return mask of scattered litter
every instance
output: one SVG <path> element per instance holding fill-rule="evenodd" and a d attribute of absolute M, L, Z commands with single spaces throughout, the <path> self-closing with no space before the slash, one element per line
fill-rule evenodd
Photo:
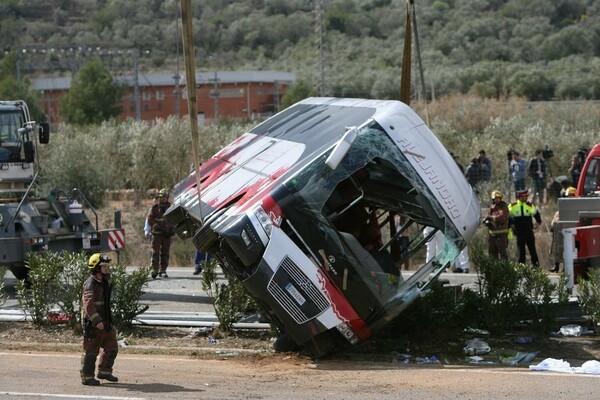
<path fill-rule="evenodd" d="M 600 362 L 596 360 L 590 360 L 585 362 L 584 362 L 581 367 L 573 367 L 574 373 L 597 374 L 600 374 Z"/>
<path fill-rule="evenodd" d="M 478 338 L 473 339 L 469 340 L 465 343 L 465 347 L 463 349 L 465 355 L 475 356 L 476 355 L 483 355 L 489 353 L 491 349 L 488 343 Z"/>
<path fill-rule="evenodd" d="M 123 348 L 129 347 L 128 346 L 128 345 L 126 341 L 126 339 L 122 338 L 124 339 L 121 339 L 117 341 L 118 345 L 118 347 Z"/>
<path fill-rule="evenodd" d="M 480 335 L 489 335 L 490 333 L 489 331 L 475 328 L 469 328 L 471 327 L 463 329 L 465 333 L 467 333 L 475 335 L 475 334 Z"/>
<path fill-rule="evenodd" d="M 564 336 L 580 336 L 583 332 L 583 327 L 579 325 L 571 324 L 570 325 L 566 325 L 561 327 L 559 333 L 563 335 Z"/>
<path fill-rule="evenodd" d="M 210 332 L 211 330 L 211 328 L 205 327 L 201 327 L 203 328 L 193 330 L 186 336 L 191 339 L 201 336 L 204 336 Z"/>
<path fill-rule="evenodd" d="M 547 358 L 539 363 L 538 365 L 530 365 L 528 369 L 535 371 L 546 371 L 559 372 L 583 374 L 593 374 L 600 375 L 600 361 L 592 360 L 584 362 L 581 367 L 572 367 L 568 362 L 561 359 L 560 360 L 551 358 Z"/>
<path fill-rule="evenodd" d="M 422 357 L 416 357 L 415 360 L 418 364 L 430 364 L 434 363 L 439 364 L 440 362 L 435 355 L 433 355 L 429 357 L 420 358 Z"/>
<path fill-rule="evenodd" d="M 397 352 L 398 351 L 392 351 L 391 353 L 393 362 L 396 362 L 402 364 L 408 364 L 410 361 L 411 355 L 406 354 Z"/>
<path fill-rule="evenodd" d="M 216 354 L 223 356 L 229 356 L 229 357 L 233 356 L 237 356 L 239 354 L 236 352 L 234 352 L 222 350 L 218 350 L 217 349 Z"/>
<path fill-rule="evenodd" d="M 490 360 L 486 360 L 482 357 L 478 356 L 473 356 L 469 357 L 469 363 L 472 364 L 495 364 L 495 362 Z"/>
<path fill-rule="evenodd" d="M 47 315 L 47 321 L 54 324 L 65 324 L 69 322 L 71 318 L 70 317 L 70 316 L 65 313 L 55 312 L 49 312 Z"/>
<path fill-rule="evenodd" d="M 217 339 L 216 339 L 212 337 L 208 337 L 208 343 L 218 343 Z"/>
<path fill-rule="evenodd" d="M 514 357 L 506 358 L 501 359 L 502 364 L 513 366 L 523 365 L 527 365 L 531 363 L 540 352 L 532 352 L 528 353 L 518 352 Z"/>
<path fill-rule="evenodd" d="M 533 337 L 530 337 L 520 336 L 515 339 L 516 343 L 521 344 L 529 344 L 533 342 Z"/>

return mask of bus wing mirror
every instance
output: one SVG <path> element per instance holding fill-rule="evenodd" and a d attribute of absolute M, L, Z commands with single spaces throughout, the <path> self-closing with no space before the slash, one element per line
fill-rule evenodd
<path fill-rule="evenodd" d="M 340 140 L 335 146 L 325 162 L 325 163 L 330 169 L 335 170 L 341 161 L 345 156 L 348 152 L 352 144 L 357 136 L 357 128 L 355 126 L 347 128 L 348 129 Z"/>
<path fill-rule="evenodd" d="M 49 143 L 50 128 L 49 123 L 45 122 L 39 124 L 39 141 L 41 144 L 45 144 Z"/>

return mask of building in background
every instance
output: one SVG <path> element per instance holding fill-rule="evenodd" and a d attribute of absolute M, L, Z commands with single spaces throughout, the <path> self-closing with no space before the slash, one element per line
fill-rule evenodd
<path fill-rule="evenodd" d="M 240 118 L 263 119 L 277 112 L 282 97 L 295 81 L 295 74 L 275 71 L 216 71 L 196 74 L 196 90 L 198 117 L 200 123 L 219 118 Z M 124 76 L 115 78 L 126 86 L 122 101 L 123 111 L 118 120 L 131 118 L 145 120 L 163 119 L 173 115 L 185 116 L 188 112 L 185 78 L 164 73 L 133 76 Z M 62 122 L 59 99 L 70 89 L 71 77 L 47 77 L 32 79 L 32 89 L 42 93 L 43 102 L 42 107 L 50 123 Z"/>

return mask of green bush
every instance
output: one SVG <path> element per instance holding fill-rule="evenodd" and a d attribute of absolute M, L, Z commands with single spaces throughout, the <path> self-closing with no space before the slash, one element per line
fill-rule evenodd
<path fill-rule="evenodd" d="M 28 256 L 29 271 L 27 280 L 17 282 L 17 294 L 21 308 L 31 317 L 34 325 L 41 326 L 49 322 L 48 317 L 57 306 L 69 319 L 70 323 L 74 328 L 80 326 L 80 318 L 79 314 L 81 299 L 82 286 L 87 274 L 87 268 L 85 268 L 87 261 L 86 255 L 82 253 L 54 253 L 50 252 L 45 254 L 31 253 Z"/>
<path fill-rule="evenodd" d="M 149 307 L 148 305 L 140 305 L 139 301 L 149 280 L 150 272 L 150 268 L 141 268 L 134 271 L 130 274 L 127 274 L 126 267 L 122 265 L 116 265 L 110 267 L 111 278 L 113 287 L 111 300 L 112 304 L 113 320 L 114 325 L 118 328 L 126 328 L 130 327 L 134 318 L 138 315 L 146 311 Z"/>
<path fill-rule="evenodd" d="M 584 313 L 592 318 L 595 327 L 600 321 L 600 270 L 596 268 L 593 268 L 589 271 L 587 279 L 578 279 L 578 298 Z"/>
<path fill-rule="evenodd" d="M 241 283 L 235 277 L 227 276 L 228 283 L 221 283 L 217 281 L 217 273 L 216 268 L 218 264 L 217 260 L 212 259 L 203 263 L 202 282 L 203 290 L 208 293 L 212 300 L 216 315 L 219 321 L 221 331 L 228 332 L 231 328 L 232 324 L 249 311 L 256 311 L 258 308 L 254 299 L 249 296 Z"/>
<path fill-rule="evenodd" d="M 57 308 L 60 314 L 64 314 L 68 319 L 70 326 L 75 330 L 81 330 L 81 302 L 84 282 L 89 278 L 89 272 L 87 265 L 88 255 L 84 253 L 57 253 L 49 252 L 44 254 L 30 253 L 28 258 L 29 272 L 28 279 L 17 283 L 17 294 L 21 308 L 31 317 L 34 325 L 41 326 L 54 322 L 50 317 Z M 139 299 L 143 293 L 142 289 L 147 284 L 149 277 L 149 269 L 139 269 L 128 275 L 124 266 L 120 265 L 112 265 L 110 269 L 113 287 L 112 296 L 112 307 L 114 323 L 117 328 L 129 327 L 136 315 L 145 311 L 147 306 L 139 306 Z"/>
<path fill-rule="evenodd" d="M 553 284 L 546 273 L 538 267 L 488 257 L 481 248 L 472 252 L 472 262 L 477 265 L 480 294 L 480 307 L 487 329 L 494 333 L 500 334 L 512 329 L 523 320 L 531 321 L 531 330 L 540 335 L 545 335 L 551 332 L 555 324 L 555 320 L 558 313 L 568 300 L 568 294 L 566 290 L 567 277 L 562 275 L 557 284 Z"/>

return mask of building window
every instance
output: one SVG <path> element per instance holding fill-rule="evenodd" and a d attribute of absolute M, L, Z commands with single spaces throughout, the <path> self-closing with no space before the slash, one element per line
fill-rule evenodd
<path fill-rule="evenodd" d="M 143 93 L 142 91 L 142 100 L 145 101 L 150 101 L 152 98 L 152 93 L 148 91 L 144 91 Z"/>
<path fill-rule="evenodd" d="M 263 87 L 258 87 L 256 91 L 257 95 L 264 95 L 265 93 L 265 91 Z"/>
<path fill-rule="evenodd" d="M 164 100 L 164 91 L 160 90 L 162 91 L 156 91 L 156 99 L 160 101 Z"/>

